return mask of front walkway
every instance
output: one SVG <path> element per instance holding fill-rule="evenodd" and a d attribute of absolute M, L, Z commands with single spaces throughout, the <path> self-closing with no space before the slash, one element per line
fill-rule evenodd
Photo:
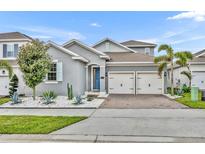
<path fill-rule="evenodd" d="M 110 108 L 115 109 L 113 108 L 124 109 L 181 109 L 188 108 L 188 107 L 173 100 L 169 99 L 165 96 L 161 95 L 144 95 L 140 94 L 136 95 L 123 95 L 111 94 L 113 95 L 109 95 L 107 99 L 105 101 L 101 106 L 101 108 Z"/>

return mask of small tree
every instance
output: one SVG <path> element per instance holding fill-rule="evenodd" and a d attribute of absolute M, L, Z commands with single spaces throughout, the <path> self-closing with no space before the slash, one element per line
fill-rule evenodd
<path fill-rule="evenodd" d="M 185 67 L 189 70 L 187 71 L 182 71 L 181 74 L 185 75 L 189 80 L 189 87 L 191 87 L 191 78 L 192 80 L 191 72 L 188 62 L 193 59 L 193 56 L 191 52 L 187 51 L 182 51 L 184 52 L 179 52 L 175 53 L 175 57 L 177 58 L 176 63 L 177 64 L 181 67 Z"/>
<path fill-rule="evenodd" d="M 51 58 L 47 52 L 48 48 L 44 43 L 39 41 L 40 40 L 34 40 L 30 43 L 27 43 L 27 44 L 20 47 L 20 51 L 17 58 L 18 63 L 23 74 L 23 77 L 25 81 L 25 83 L 28 87 L 32 88 L 33 92 L 33 98 L 35 101 L 36 91 L 36 86 L 42 82 L 45 78 L 50 69 L 51 63 L 52 63 Z"/>
<path fill-rule="evenodd" d="M 16 93 L 18 88 L 18 83 L 19 81 L 17 76 L 15 75 L 17 74 L 14 74 L 11 79 L 9 85 L 10 85 L 9 90 L 9 96 L 12 97 L 15 91 Z"/>
<path fill-rule="evenodd" d="M 170 65 L 171 69 L 171 94 L 173 97 L 174 93 L 173 77 L 173 73 L 174 57 L 174 51 L 171 46 L 170 46 L 166 44 L 162 44 L 158 49 L 158 52 L 163 51 L 163 50 L 166 51 L 166 55 L 162 55 L 154 58 L 154 62 L 157 64 L 159 64 L 158 71 L 158 72 L 161 77 L 161 74 L 164 69 L 165 67 L 166 69 L 167 65 Z"/>

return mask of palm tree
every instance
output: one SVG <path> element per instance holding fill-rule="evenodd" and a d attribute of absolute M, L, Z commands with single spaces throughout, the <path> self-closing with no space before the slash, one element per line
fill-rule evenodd
<path fill-rule="evenodd" d="M 177 58 L 176 63 L 177 64 L 181 67 L 185 67 L 189 70 L 187 71 L 182 71 L 181 74 L 186 75 L 189 80 L 189 85 L 191 88 L 191 77 L 192 79 L 190 68 L 188 62 L 193 59 L 193 56 L 191 52 L 187 51 L 182 51 L 184 52 L 179 52 L 175 53 L 175 57 Z"/>
<path fill-rule="evenodd" d="M 8 70 L 9 74 L 9 78 L 11 78 L 13 71 L 13 70 L 10 64 L 5 60 L 0 60 L 0 68 L 3 68 Z"/>
<path fill-rule="evenodd" d="M 170 65 L 171 69 L 171 94 L 173 97 L 174 93 L 173 77 L 173 70 L 174 60 L 175 54 L 174 56 L 174 51 L 171 46 L 166 44 L 163 44 L 158 48 L 158 52 L 162 51 L 166 51 L 166 55 L 162 55 L 154 58 L 154 63 L 159 64 L 158 68 L 158 72 L 161 77 L 162 71 L 168 66 L 166 65 Z"/>

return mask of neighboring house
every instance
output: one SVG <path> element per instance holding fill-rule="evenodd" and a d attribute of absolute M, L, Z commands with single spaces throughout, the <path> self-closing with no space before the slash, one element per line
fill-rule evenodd
<path fill-rule="evenodd" d="M 0 60 L 6 60 L 12 65 L 14 73 L 18 76 L 19 80 L 19 89 L 20 92 L 24 93 L 25 85 L 23 80 L 21 71 L 19 69 L 19 65 L 18 67 L 16 59 L 19 49 L 19 47 L 31 41 L 33 39 L 28 36 L 17 32 L 12 32 L 10 33 L 0 33 Z M 0 68 L 0 96 L 3 95 L 8 95 L 9 87 L 9 82 L 8 71 Z"/>
<path fill-rule="evenodd" d="M 187 67 L 181 67 L 177 65 L 175 65 L 173 71 L 174 87 L 184 86 L 182 85 L 187 84 L 185 85 L 189 86 L 189 79 L 184 75 L 180 73 L 183 71 L 188 71 Z M 171 87 L 171 71 L 169 67 L 168 69 L 168 75 L 167 79 L 168 77 L 168 81 L 167 83 L 168 87 Z"/>
<path fill-rule="evenodd" d="M 190 68 L 192 76 L 191 86 L 196 86 L 200 88 L 201 89 L 205 89 L 205 49 L 194 54 L 193 55 L 194 58 L 189 63 Z M 189 85 L 189 79 L 184 75 L 180 73 L 183 71 L 187 71 L 189 70 L 185 67 L 181 67 L 176 65 L 174 67 L 174 87 L 178 86 L 182 86 L 184 84 Z M 171 86 L 170 75 L 171 72 L 169 67 L 168 72 L 168 86 Z"/>
<path fill-rule="evenodd" d="M 200 51 L 194 54 L 194 57 L 192 61 L 190 61 L 190 67 L 192 75 L 192 86 L 196 86 L 200 88 L 201 89 L 205 89 L 205 50 L 201 50 L 203 51 Z"/>
<path fill-rule="evenodd" d="M 71 40 L 63 44 L 62 46 L 50 41 L 48 43 L 49 47 L 48 52 L 51 56 L 53 60 L 52 68 L 43 82 L 37 86 L 37 94 L 40 95 L 47 90 L 52 90 L 61 95 L 67 95 L 67 83 L 72 84 L 74 93 L 75 96 L 84 94 L 86 92 L 98 92 L 103 94 L 107 93 L 112 94 L 162 94 L 166 89 L 166 73 L 163 72 L 162 77 L 159 76 L 157 70 L 158 69 L 157 65 L 153 63 L 155 44 L 136 41 L 130 41 L 119 43 L 113 40 L 106 38 L 91 47 L 77 40 Z M 5 75 L 0 75 L 0 80 L 1 88 L 0 95 L 5 95 L 9 92 L 4 89 L 8 89 L 8 76 L 6 77 L 7 83 L 3 85 L 1 82 Z M 31 89 L 27 87 L 23 83 L 19 85 L 19 93 L 29 95 L 31 95 Z M 14 58 L 13 61 L 12 66 L 19 69 Z M 20 71 L 17 74 L 21 81 L 23 81 Z M 10 39 L 12 40 L 12 33 L 6 33 L 10 35 Z M 2 43 L 1 39 L 4 34 L 0 34 L 0 40 Z M 25 43 L 29 42 L 31 40 L 28 36 L 28 39 Z M 3 48 L 0 52 L 3 56 Z M 9 58 L 3 57 L 4 60 Z M 21 34 L 23 36 L 27 36 L 22 34 Z"/>

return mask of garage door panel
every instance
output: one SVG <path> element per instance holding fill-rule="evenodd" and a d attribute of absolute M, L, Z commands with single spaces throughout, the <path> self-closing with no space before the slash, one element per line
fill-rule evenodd
<path fill-rule="evenodd" d="M 154 73 L 150 73 L 150 74 L 147 73 L 141 74 L 142 73 L 138 74 L 137 83 L 137 93 L 140 94 L 162 94 L 162 80 L 160 76 L 158 74 Z"/>
<path fill-rule="evenodd" d="M 108 80 L 109 88 L 109 93 L 112 94 L 134 94 L 135 92 L 134 86 L 135 82 L 135 77 L 134 73 L 110 73 L 109 76 L 109 82 Z"/>

